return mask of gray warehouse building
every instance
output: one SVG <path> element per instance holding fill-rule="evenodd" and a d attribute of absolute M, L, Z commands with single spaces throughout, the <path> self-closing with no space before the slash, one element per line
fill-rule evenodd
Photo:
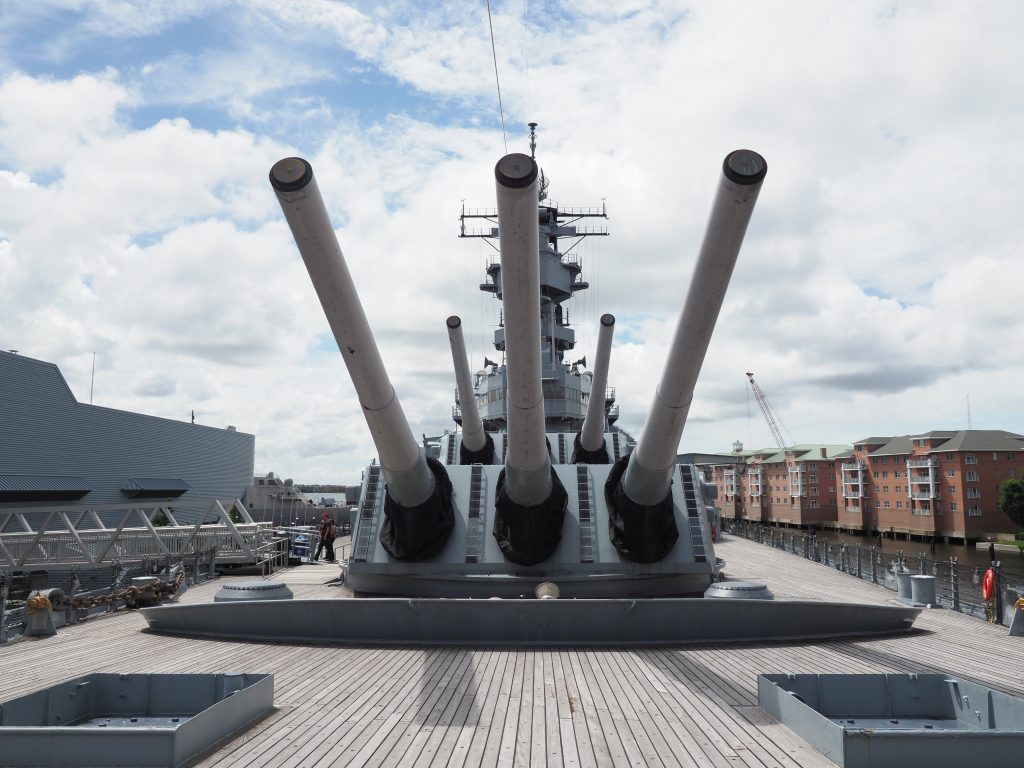
<path fill-rule="evenodd" d="M 0 352 L 0 513 L 60 508 L 67 511 L 124 507 L 132 503 L 142 507 L 171 506 L 179 523 L 195 522 L 209 510 L 214 501 L 240 499 L 253 480 L 255 437 L 230 428 L 220 429 L 78 402 L 56 365 L 9 352 Z"/>

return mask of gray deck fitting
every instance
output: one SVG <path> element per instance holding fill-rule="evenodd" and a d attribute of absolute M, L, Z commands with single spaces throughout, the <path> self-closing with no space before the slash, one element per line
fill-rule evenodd
<path fill-rule="evenodd" d="M 802 601 L 724 600 L 693 598 L 638 599 L 481 600 L 420 598 L 355 598 L 351 599 L 232 602 L 211 604 L 171 605 L 140 610 L 154 632 L 170 634 L 252 641 L 366 645 L 518 645 L 640 646 L 714 642 L 801 640 L 900 633 L 910 630 L 921 609 L 907 607 Z"/>
<path fill-rule="evenodd" d="M 871 768 L 879 766 L 898 766 L 902 768 L 959 768 L 977 765 L 1020 765 L 1024 749 L 1024 700 L 945 674 L 771 674 L 758 676 L 758 705 L 842 768 Z"/>
<path fill-rule="evenodd" d="M 93 673 L 0 704 L 0 763 L 6 767 L 87 767 L 178 768 L 259 719 L 273 708 L 273 676 L 269 674 L 135 674 Z"/>

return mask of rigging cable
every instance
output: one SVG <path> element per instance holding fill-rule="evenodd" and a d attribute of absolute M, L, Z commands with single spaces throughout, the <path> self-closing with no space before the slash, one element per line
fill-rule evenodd
<path fill-rule="evenodd" d="M 508 154 L 507 139 L 504 122 L 499 79 L 492 20 L 490 4 L 490 0 L 487 0 L 486 4 L 487 8 L 488 18 L 492 48 L 492 55 L 494 62 L 500 116 L 506 156 Z"/>

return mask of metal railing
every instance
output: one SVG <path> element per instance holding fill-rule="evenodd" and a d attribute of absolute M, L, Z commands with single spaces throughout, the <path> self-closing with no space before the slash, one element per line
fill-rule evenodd
<path fill-rule="evenodd" d="M 278 547 L 270 524 L 253 522 L 239 500 L 225 504 L 216 500 L 209 509 L 219 518 L 216 523 L 205 525 L 202 521 L 187 525 L 178 524 L 170 508 L 162 506 L 123 505 L 72 512 L 59 508 L 46 511 L 42 524 L 34 527 L 29 523 L 26 512 L 9 511 L 0 515 L 0 531 L 12 531 L 0 533 L 0 571 L 36 567 L 87 565 L 93 566 L 112 562 L 164 556 L 181 556 L 216 548 L 222 563 L 258 563 L 262 555 L 275 553 Z M 107 527 L 100 517 L 120 516 L 116 527 Z M 161 513 L 167 525 L 155 523 Z M 71 514 L 77 514 L 77 520 L 71 521 Z"/>
<path fill-rule="evenodd" d="M 117 561 L 103 566 L 83 568 L 77 566 L 49 570 L 44 574 L 9 574 L 0 572 L 0 644 L 20 636 L 31 616 L 25 601 L 31 592 L 40 589 L 60 589 L 65 597 L 63 602 L 53 606 L 56 626 L 65 626 L 103 615 L 109 615 L 135 606 L 135 592 L 126 588 L 132 585 L 132 579 L 140 576 L 159 575 L 162 581 L 175 583 L 172 594 L 179 594 L 189 587 L 215 578 L 217 574 L 218 554 L 215 548 L 182 556 L 147 557 L 127 562 Z"/>
<path fill-rule="evenodd" d="M 992 564 L 996 577 L 995 601 L 984 601 L 981 589 L 983 574 L 980 567 L 961 566 L 956 557 L 945 559 L 930 558 L 924 553 L 914 555 L 898 550 L 894 553 L 884 552 L 877 547 L 830 541 L 818 536 L 787 532 L 783 529 L 746 520 L 725 519 L 725 532 L 785 551 L 893 591 L 898 589 L 897 572 L 935 576 L 936 600 L 941 606 L 994 623 L 1008 624 L 1012 616 L 1012 608 L 1015 597 L 1011 600 L 1004 593 L 1004 588 L 1009 595 L 1020 595 L 1022 588 L 1014 585 L 1024 584 L 1024 574 L 1004 570 L 997 561 Z M 1004 603 L 1011 609 L 1004 611 Z"/>

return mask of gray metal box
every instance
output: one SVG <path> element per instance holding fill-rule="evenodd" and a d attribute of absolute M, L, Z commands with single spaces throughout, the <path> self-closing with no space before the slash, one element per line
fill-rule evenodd
<path fill-rule="evenodd" d="M 762 708 L 842 768 L 878 768 L 885 765 L 903 768 L 959 768 L 972 765 L 1020 765 L 1024 751 L 1024 700 L 943 674 L 869 674 L 861 675 L 771 674 L 758 676 L 758 703 Z"/>
<path fill-rule="evenodd" d="M 269 674 L 95 674 L 80 677 L 0 704 L 0 760 L 7 767 L 40 766 L 131 766 L 138 768 L 153 766 L 179 767 L 263 716 L 273 708 L 273 676 Z"/>

